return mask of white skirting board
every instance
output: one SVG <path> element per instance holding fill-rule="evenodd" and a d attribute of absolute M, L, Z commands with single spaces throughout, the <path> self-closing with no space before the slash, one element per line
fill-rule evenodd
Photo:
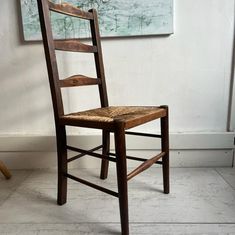
<path fill-rule="evenodd" d="M 171 167 L 232 167 L 234 159 L 234 132 L 225 132 L 223 133 L 178 133 L 170 135 L 170 147 Z M 2 136 L 0 139 L 0 159 L 11 169 L 25 169 L 48 168 L 56 167 L 57 163 L 56 154 L 55 136 Z M 145 137 L 127 136 L 127 144 L 128 154 L 133 156 L 146 157 L 146 158 L 154 156 L 160 147 L 160 140 L 152 138 Z M 69 136 L 68 140 L 68 144 L 87 149 L 95 147 L 101 143 L 101 137 L 94 135 L 83 135 L 81 136 Z M 100 166 L 100 160 L 85 156 L 81 159 L 70 163 L 70 167 L 92 168 Z M 136 162 L 129 160 L 127 165 L 130 167 L 135 166 Z M 111 149 L 113 149 L 113 141 L 111 141 Z M 114 166 L 112 162 L 110 166 Z"/>

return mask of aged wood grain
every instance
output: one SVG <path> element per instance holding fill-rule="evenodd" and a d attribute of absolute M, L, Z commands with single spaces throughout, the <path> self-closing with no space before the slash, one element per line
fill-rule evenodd
<path fill-rule="evenodd" d="M 84 11 L 68 3 L 56 4 L 53 3 L 49 1 L 48 3 L 49 7 L 50 10 L 56 12 L 67 15 L 84 19 L 91 20 L 93 19 L 93 14 Z"/>
<path fill-rule="evenodd" d="M 79 86 L 92 85 L 96 85 L 100 83 L 98 79 L 94 78 L 86 77 L 88 76 L 79 75 L 75 75 L 73 76 L 72 76 L 62 80 L 60 80 L 60 87 L 66 87 Z"/>

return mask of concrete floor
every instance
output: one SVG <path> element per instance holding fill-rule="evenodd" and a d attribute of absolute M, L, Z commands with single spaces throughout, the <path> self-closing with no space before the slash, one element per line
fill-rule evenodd
<path fill-rule="evenodd" d="M 151 168 L 129 182 L 129 199 L 130 231 L 132 235 L 143 234 L 149 235 L 156 234 L 235 234 L 235 168 L 171 168 L 171 192 L 168 196 L 162 193 L 162 180 L 160 168 Z M 114 197 L 105 194 L 75 182 L 69 180 L 68 201 L 65 206 L 56 206 L 56 170 L 44 170 L 24 171 L 12 171 L 13 178 L 7 182 L 0 174 L 0 234 L 43 235 L 78 234 L 94 235 L 98 234 L 107 235 L 116 235 L 120 233 L 118 200 Z M 112 189 L 116 191 L 116 171 L 111 167 L 109 178 L 102 182 L 98 177 L 100 169 L 84 169 L 70 170 L 76 175 Z"/>

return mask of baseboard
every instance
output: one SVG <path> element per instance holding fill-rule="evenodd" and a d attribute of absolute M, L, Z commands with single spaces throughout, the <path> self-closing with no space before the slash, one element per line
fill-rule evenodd
<path fill-rule="evenodd" d="M 225 132 L 221 133 L 176 133 L 170 135 L 171 161 L 171 167 L 230 167 L 233 165 L 234 151 L 234 139 L 235 133 L 231 132 Z M 2 136 L 0 139 L 0 160 L 4 161 L 10 169 L 25 169 L 48 168 L 56 167 L 57 162 L 56 157 L 56 151 L 55 136 Z M 160 150 L 160 143 L 158 139 L 138 137 L 134 136 L 127 136 L 127 148 L 130 155 L 136 155 L 141 157 L 154 155 L 159 148 Z M 68 139 L 69 144 L 88 149 L 100 144 L 102 137 L 94 135 L 89 136 L 82 135 L 84 136 L 69 136 Z M 100 166 L 100 160 L 87 157 L 78 161 L 70 163 L 70 167 L 86 167 L 91 168 Z M 128 165 L 130 167 L 135 166 L 135 162 L 131 161 Z M 111 148 L 113 148 L 113 141 L 111 141 Z"/>

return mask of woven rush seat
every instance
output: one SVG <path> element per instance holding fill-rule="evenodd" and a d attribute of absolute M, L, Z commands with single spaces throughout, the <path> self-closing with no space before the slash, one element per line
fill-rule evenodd
<path fill-rule="evenodd" d="M 128 128 L 132 127 L 140 123 L 137 121 L 141 119 L 141 123 L 144 123 L 155 119 L 158 118 L 166 116 L 166 110 L 162 108 L 149 106 L 110 106 L 108 107 L 100 108 L 79 112 L 72 113 L 65 115 L 61 118 L 64 122 L 82 122 L 86 121 L 90 122 L 107 123 L 113 123 L 117 121 L 125 123 L 125 127 Z M 145 117 L 145 119 L 142 118 Z"/>

